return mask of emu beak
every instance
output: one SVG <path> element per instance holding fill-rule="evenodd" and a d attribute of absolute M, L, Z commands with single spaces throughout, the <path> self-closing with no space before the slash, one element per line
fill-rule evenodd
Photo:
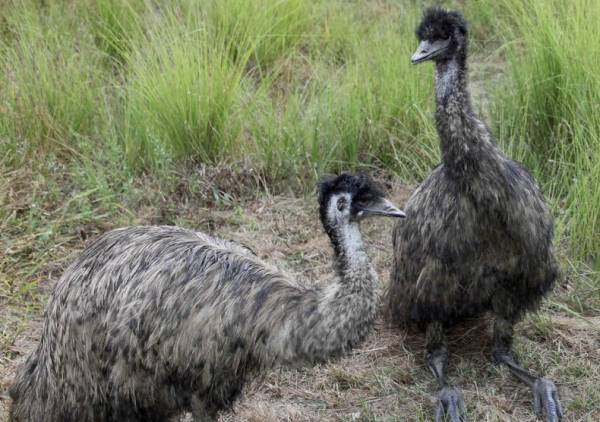
<path fill-rule="evenodd" d="M 378 202 L 371 205 L 360 210 L 359 214 L 365 217 L 370 216 L 383 216 L 401 218 L 405 218 L 407 215 L 388 200 L 382 197 Z"/>
<path fill-rule="evenodd" d="M 423 40 L 419 45 L 416 51 L 411 58 L 411 63 L 416 64 L 427 60 L 431 60 L 448 48 L 450 44 L 450 38 L 444 40 L 439 40 L 433 41 Z"/>

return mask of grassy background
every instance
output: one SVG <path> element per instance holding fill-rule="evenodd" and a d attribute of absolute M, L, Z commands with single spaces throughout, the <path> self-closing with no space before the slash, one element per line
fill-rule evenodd
<path fill-rule="evenodd" d="M 128 183 L 142 175 L 173 184 L 172 174 L 202 164 L 252 168 L 263 190 L 309 192 L 319 174 L 355 167 L 375 167 L 408 182 L 419 182 L 439 159 L 437 140 L 432 121 L 432 72 L 429 66 L 411 68 L 408 58 L 415 44 L 413 32 L 423 5 L 407 0 L 352 1 L 250 0 L 169 1 L 131 0 L 68 1 L 5 0 L 0 9 L 1 34 L 0 53 L 0 166 L 6 184 L 25 165 L 48 177 L 45 183 L 56 181 L 57 173 L 85 191 L 95 190 L 87 199 L 128 194 Z M 481 71 L 479 90 L 487 94 L 484 107 L 505 150 L 530 167 L 551 199 L 559 222 L 559 243 L 567 248 L 570 256 L 599 267 L 600 190 L 595 182 L 600 174 L 600 78 L 593 68 L 599 52 L 600 6 L 595 0 L 577 0 L 573 2 L 502 0 L 498 1 L 449 1 L 446 5 L 463 8 L 472 23 L 474 66 Z M 62 166 L 76 171 L 77 178 L 70 172 L 54 171 Z"/>
<path fill-rule="evenodd" d="M 355 168 L 367 169 L 396 184 L 417 184 L 439 160 L 438 141 L 433 122 L 433 71 L 430 65 L 412 67 L 408 61 L 417 43 L 413 33 L 424 3 L 411 0 L 78 0 L 0 0 L 0 307 L 7 310 L 0 334 L 0 355 L 12 359 L 10 350 L 30 319 L 38 319 L 48 289 L 64 262 L 88 239 L 112 227 L 127 224 L 182 224 L 210 232 L 259 223 L 245 219 L 243 210 L 259 197 L 283 194 L 286 198 L 312 193 L 315 180 L 323 173 Z M 559 294 L 547 301 L 549 309 L 561 316 L 588 317 L 600 315 L 600 103 L 600 78 L 596 63 L 600 53 L 600 3 L 595 0 L 453 0 L 440 3 L 462 9 L 471 23 L 471 76 L 476 105 L 487 118 L 505 152 L 528 165 L 546 192 L 557 220 L 556 244 L 566 274 Z M 546 320 L 537 319 L 532 324 L 547 337 L 553 330 Z M 311 264 L 292 255 L 292 269 Z M 591 404 L 579 403 L 582 416 Z"/>

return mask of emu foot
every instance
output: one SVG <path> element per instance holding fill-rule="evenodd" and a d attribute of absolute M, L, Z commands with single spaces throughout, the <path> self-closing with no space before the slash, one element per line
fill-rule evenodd
<path fill-rule="evenodd" d="M 448 421 L 453 422 L 464 422 L 467 420 L 465 406 L 460 391 L 450 386 L 445 386 L 440 391 L 438 395 L 438 406 L 436 412 L 435 421 L 438 422 Z"/>
<path fill-rule="evenodd" d="M 532 392 L 534 396 L 534 413 L 539 417 L 543 417 L 545 413 L 546 422 L 557 422 L 561 420 L 563 416 L 563 411 L 559 400 L 557 388 L 553 382 L 539 377 L 535 382 L 532 388 Z"/>

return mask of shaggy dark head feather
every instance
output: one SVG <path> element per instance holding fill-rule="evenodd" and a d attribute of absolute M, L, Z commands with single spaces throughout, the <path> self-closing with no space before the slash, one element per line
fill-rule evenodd
<path fill-rule="evenodd" d="M 346 193 L 351 194 L 353 213 L 358 204 L 370 202 L 374 202 L 378 198 L 384 198 L 387 196 L 381 186 L 366 174 L 362 173 L 354 174 L 344 173 L 338 176 L 327 177 L 321 180 L 318 185 L 318 199 L 320 211 L 320 217 L 323 224 L 327 227 L 327 217 L 326 215 L 330 198 L 335 194 Z"/>
<path fill-rule="evenodd" d="M 461 13 L 456 11 L 447 11 L 438 7 L 432 7 L 425 10 L 422 20 L 416 31 L 416 35 L 420 41 L 427 40 L 431 41 L 435 40 L 448 39 L 458 32 L 464 36 L 468 33 L 467 23 Z"/>

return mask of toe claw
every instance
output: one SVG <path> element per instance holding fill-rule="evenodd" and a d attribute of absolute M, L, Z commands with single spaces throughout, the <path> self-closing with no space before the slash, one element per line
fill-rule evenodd
<path fill-rule="evenodd" d="M 561 420 L 563 415 L 563 410 L 558 397 L 558 393 L 556 387 L 553 382 L 542 378 L 536 380 L 532 389 L 534 397 L 534 413 L 541 418 L 545 412 L 546 422 L 557 422 Z"/>
<path fill-rule="evenodd" d="M 534 413 L 537 417 L 541 417 L 542 415 L 542 400 L 540 396 L 534 392 L 534 396 L 533 409 Z"/>
<path fill-rule="evenodd" d="M 461 394 L 457 389 L 447 386 L 441 389 L 438 396 L 438 405 L 435 418 L 436 422 L 442 422 L 446 420 L 453 422 L 462 422 L 466 421 L 466 415 L 464 402 Z"/>
<path fill-rule="evenodd" d="M 556 405 L 557 414 L 560 421 L 561 418 L 562 420 L 563 415 L 563 411 L 562 406 L 559 399 L 557 390 L 556 392 L 555 390 L 552 395 L 552 397 Z"/>
<path fill-rule="evenodd" d="M 439 403 L 437 409 L 436 408 L 435 422 L 444 422 L 444 408 L 442 403 Z"/>

